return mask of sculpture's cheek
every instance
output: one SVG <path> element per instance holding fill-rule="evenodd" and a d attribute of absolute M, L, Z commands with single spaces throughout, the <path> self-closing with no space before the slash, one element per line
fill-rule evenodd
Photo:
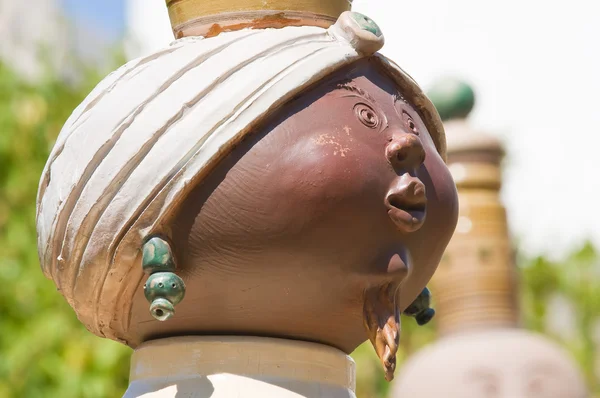
<path fill-rule="evenodd" d="M 387 187 L 395 175 L 391 174 L 383 156 L 376 156 L 370 148 L 366 147 L 359 141 L 333 133 L 316 133 L 301 139 L 289 146 L 276 165 L 282 176 L 278 188 L 283 196 L 303 201 L 305 206 L 328 207 L 327 211 L 335 211 L 337 206 L 356 206 L 353 216 L 357 216 L 361 213 L 384 211 L 383 201 Z"/>
<path fill-rule="evenodd" d="M 427 193 L 427 214 L 424 226 L 418 231 L 406 237 L 403 243 L 408 248 L 410 256 L 409 267 L 410 271 L 408 276 L 404 282 L 400 292 L 400 306 L 404 308 L 410 304 L 427 284 L 436 270 L 444 252 L 454 232 L 458 215 L 458 199 L 455 185 L 446 166 L 439 156 L 432 156 L 428 156 L 425 163 L 419 171 L 418 177 L 425 184 Z"/>
<path fill-rule="evenodd" d="M 447 244 L 454 232 L 458 217 L 458 196 L 456 186 L 448 168 L 443 162 L 439 155 L 435 154 L 432 156 L 428 156 L 425 163 L 424 172 L 421 178 L 426 185 L 427 189 L 428 207 L 428 224 L 431 225 L 435 224 L 433 229 L 440 235 L 439 238 L 444 240 Z"/>

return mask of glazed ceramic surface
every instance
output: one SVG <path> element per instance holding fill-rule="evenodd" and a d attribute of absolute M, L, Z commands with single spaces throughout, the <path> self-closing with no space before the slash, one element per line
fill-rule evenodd
<path fill-rule="evenodd" d="M 362 14 L 346 12 L 329 28 L 315 26 L 239 29 L 208 37 L 186 37 L 157 53 L 128 63 L 101 82 L 66 123 L 51 154 L 40 183 L 37 217 L 41 266 L 91 332 L 136 347 L 145 342 L 174 336 L 225 335 L 263 336 L 320 343 L 349 353 L 368 338 L 373 342 L 388 381 L 393 377 L 400 333 L 400 314 L 423 290 L 435 270 L 456 225 L 457 199 L 455 186 L 445 163 L 445 135 L 438 113 L 416 83 L 393 62 L 377 53 L 385 41 L 376 23 Z"/>

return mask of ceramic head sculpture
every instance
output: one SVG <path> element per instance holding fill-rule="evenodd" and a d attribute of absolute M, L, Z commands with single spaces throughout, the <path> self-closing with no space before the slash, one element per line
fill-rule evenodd
<path fill-rule="evenodd" d="M 436 110 L 415 82 L 393 62 L 377 53 L 385 41 L 377 25 L 365 16 L 343 10 L 348 1 L 306 1 L 305 9 L 286 12 L 262 11 L 253 19 L 244 13 L 244 24 L 216 10 L 223 20 L 217 24 L 215 15 L 174 23 L 177 32 L 190 32 L 210 21 L 204 36 L 183 37 L 161 52 L 128 63 L 101 82 L 68 120 L 53 149 L 40 183 L 37 216 L 40 257 L 43 269 L 91 332 L 136 347 L 146 341 L 174 336 L 221 335 L 262 336 L 316 342 L 350 353 L 367 338 L 373 342 L 389 380 L 393 375 L 399 335 L 399 315 L 420 294 L 436 268 L 456 225 L 457 201 L 455 185 L 446 166 L 444 130 Z M 193 14 L 202 1 L 171 1 L 171 19 Z M 283 23 L 301 14 L 301 21 Z"/>
<path fill-rule="evenodd" d="M 408 397 L 415 398 L 435 397 L 466 398 L 588 398 L 585 384 L 576 366 L 564 351 L 544 337 L 518 329 L 502 328 L 474 331 L 454 334 L 442 339 L 434 345 L 426 348 L 410 359 L 401 370 L 391 397 L 398 398 Z"/>
<path fill-rule="evenodd" d="M 432 397 L 467 398 L 583 398 L 587 396 L 584 382 L 576 366 L 566 353 L 545 337 L 519 329 L 518 280 L 509 236 L 505 210 L 500 201 L 501 177 L 500 163 L 504 153 L 501 143 L 491 136 L 474 131 L 466 119 L 475 104 L 475 96 L 470 86 L 460 80 L 448 79 L 437 83 L 429 94 L 445 120 L 448 137 L 448 164 L 457 185 L 460 201 L 458 226 L 432 282 L 436 292 L 437 326 L 442 338 L 412 357 L 401 370 L 391 395 L 394 398 L 428 398 Z"/>

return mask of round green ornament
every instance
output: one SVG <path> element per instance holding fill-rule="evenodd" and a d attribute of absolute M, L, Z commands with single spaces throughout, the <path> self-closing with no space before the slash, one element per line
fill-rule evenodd
<path fill-rule="evenodd" d="M 185 295 L 185 285 L 182 279 L 172 272 L 159 272 L 151 275 L 144 286 L 144 293 L 147 300 L 151 302 L 157 298 L 164 298 L 171 302 L 174 306 L 182 301 Z"/>
<path fill-rule="evenodd" d="M 436 82 L 432 88 L 426 93 L 436 108 L 442 120 L 458 119 L 465 118 L 470 114 L 475 104 L 475 94 L 470 85 L 463 81 L 453 78 L 445 78 Z"/>
<path fill-rule="evenodd" d="M 153 237 L 144 244 L 143 249 L 142 265 L 144 272 L 151 274 L 157 272 L 172 272 L 176 269 L 174 257 L 169 243 L 159 237 Z"/>
<path fill-rule="evenodd" d="M 408 316 L 414 317 L 418 324 L 422 326 L 430 322 L 435 314 L 435 310 L 429 306 L 431 306 L 431 294 L 430 290 L 426 287 L 413 302 L 409 307 L 405 309 L 403 313 Z"/>
<path fill-rule="evenodd" d="M 378 25 L 370 18 L 360 13 L 356 12 L 351 12 L 351 16 L 357 23 L 361 28 L 374 34 L 375 36 L 380 37 L 382 36 L 382 32 Z"/>
<path fill-rule="evenodd" d="M 151 302 L 150 311 L 154 318 L 160 321 L 165 321 L 172 317 L 175 313 L 175 309 L 173 304 L 169 301 L 163 298 L 158 298 Z"/>

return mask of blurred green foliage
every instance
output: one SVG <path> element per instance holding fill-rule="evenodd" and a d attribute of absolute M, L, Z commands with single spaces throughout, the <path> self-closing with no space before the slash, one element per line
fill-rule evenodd
<path fill-rule="evenodd" d="M 547 335 L 568 349 L 580 366 L 595 397 L 600 397 L 600 256 L 597 250 L 587 242 L 580 250 L 573 253 L 563 261 L 551 261 L 542 257 L 529 260 L 521 259 L 523 320 L 527 328 Z M 567 333 L 551 329 L 546 322 L 553 308 L 548 304 L 553 297 L 559 297 L 570 305 L 573 325 L 565 325 Z"/>
<path fill-rule="evenodd" d="M 35 200 L 39 179 L 51 146 L 67 118 L 100 78 L 97 74 L 83 70 L 80 81 L 76 86 L 51 77 L 35 84 L 27 84 L 14 73 L 0 64 L 0 245 L 3 249 L 0 254 L 0 378 L 0 398 L 95 397 L 120 397 L 127 384 L 130 350 L 110 341 L 97 338 L 84 329 L 52 283 L 44 278 L 39 265 L 36 246 L 35 213 Z"/>
<path fill-rule="evenodd" d="M 61 127 L 72 111 L 100 79 L 101 75 L 84 70 L 78 84 L 71 85 L 53 77 L 36 84 L 27 84 L 11 71 L 0 65 L 0 247 L 0 337 L 0 398 L 35 398 L 39 397 L 84 398 L 121 397 L 126 388 L 131 350 L 119 344 L 98 338 L 85 330 L 51 282 L 45 279 L 40 269 L 37 255 L 35 221 L 35 199 L 39 178 L 50 149 Z M 546 333 L 569 350 L 582 368 L 593 391 L 600 395 L 598 339 L 600 332 L 600 257 L 589 244 L 560 263 L 540 258 L 519 260 L 522 271 L 522 299 L 525 325 L 530 329 Z M 370 343 L 365 343 L 353 354 L 358 366 L 358 396 L 362 398 L 385 397 L 389 388 Z M 548 300 L 558 292 L 575 307 L 576 328 L 569 339 L 562 338 L 547 329 Z M 404 319 L 398 369 L 408 356 L 435 338 L 435 325 L 419 328 L 412 319 Z"/>

